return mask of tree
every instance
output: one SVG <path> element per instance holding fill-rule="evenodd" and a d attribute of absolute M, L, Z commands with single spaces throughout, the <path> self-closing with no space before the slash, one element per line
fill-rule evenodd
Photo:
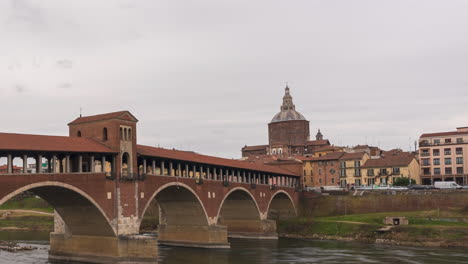
<path fill-rule="evenodd" d="M 407 186 L 413 184 L 414 184 L 417 182 L 413 179 L 408 178 L 410 177 L 399 177 L 394 179 L 393 184 L 395 186 Z"/>

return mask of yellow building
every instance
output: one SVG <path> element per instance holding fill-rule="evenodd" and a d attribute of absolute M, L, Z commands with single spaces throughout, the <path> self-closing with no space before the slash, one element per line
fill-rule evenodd
<path fill-rule="evenodd" d="M 356 186 L 360 186 L 364 184 L 363 180 L 363 176 L 362 165 L 366 163 L 366 162 L 371 157 L 365 152 L 357 152 L 353 153 L 346 153 L 339 158 L 340 165 L 339 170 L 340 168 L 340 186 L 344 188 L 345 186 L 350 188 Z"/>
<path fill-rule="evenodd" d="M 364 180 L 363 185 L 369 185 L 367 186 L 378 185 L 389 185 L 393 184 L 394 180 L 399 177 L 407 177 L 416 181 L 416 185 L 421 183 L 419 171 L 420 171 L 418 162 L 414 155 L 398 155 L 396 156 L 390 156 L 377 159 L 369 159 L 362 167 L 364 175 Z"/>
<path fill-rule="evenodd" d="M 330 153 L 338 152 L 342 152 L 346 149 L 344 147 L 330 146 L 322 146 L 324 147 L 317 148 L 313 153 L 313 157 L 321 157 L 325 156 Z"/>
<path fill-rule="evenodd" d="M 303 188 L 310 187 L 315 187 L 313 179 L 313 175 L 312 162 L 311 158 L 304 158 L 303 160 L 302 158 L 303 168 L 303 177 L 301 177 L 301 184 Z"/>

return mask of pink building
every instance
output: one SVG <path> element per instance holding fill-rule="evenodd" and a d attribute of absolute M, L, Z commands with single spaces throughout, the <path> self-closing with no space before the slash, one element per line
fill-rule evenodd
<path fill-rule="evenodd" d="M 420 137 L 419 142 L 420 150 L 419 148 L 421 172 L 420 174 L 422 183 L 428 185 L 436 181 L 456 181 L 457 183 L 466 185 L 468 178 L 468 156 L 463 154 L 468 152 L 468 127 L 462 127 L 457 129 L 457 131 L 436 133 L 424 134 Z"/>

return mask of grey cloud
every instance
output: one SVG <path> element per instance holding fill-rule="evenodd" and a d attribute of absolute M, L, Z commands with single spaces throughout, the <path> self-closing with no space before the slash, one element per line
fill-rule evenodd
<path fill-rule="evenodd" d="M 56 67 L 63 69 L 69 69 L 73 68 L 73 61 L 68 59 L 61 59 L 63 60 L 58 60 L 56 63 Z"/>
<path fill-rule="evenodd" d="M 127 109 L 140 119 L 138 134 L 140 143 L 194 150 L 200 153 L 239 158 L 241 146 L 267 143 L 267 124 L 279 110 L 285 81 L 289 82 L 296 107 L 311 123 L 312 137 L 320 127 L 331 143 L 350 146 L 367 142 L 386 148 L 408 147 L 409 138 L 415 139 L 423 132 L 451 130 L 458 126 L 466 126 L 468 111 L 465 106 L 468 99 L 468 33 L 467 1 L 414 0 L 374 1 L 363 0 L 295 1 L 269 0 L 247 1 L 202 0 L 198 1 L 110 1 L 14 0 L 10 2 L 0 1 L 0 17 L 7 17 L 7 23 L 0 24 L 2 35 L 0 55 L 8 64 L 0 69 L 0 87 L 10 87 L 14 84 L 29 84 L 22 91 L 32 95 L 18 100 L 16 85 L 0 97 L 0 109 L 23 109 L 5 117 L 12 132 L 67 134 L 66 124 L 76 116 L 81 104 L 89 115 Z M 45 114 L 54 118 L 46 129 L 39 122 Z M 32 66 L 29 58 L 41 58 L 41 67 Z M 16 120 L 32 120 L 28 124 Z"/>

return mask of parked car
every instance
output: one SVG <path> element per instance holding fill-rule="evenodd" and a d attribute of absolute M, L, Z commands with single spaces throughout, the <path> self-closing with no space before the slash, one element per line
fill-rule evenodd
<path fill-rule="evenodd" d="M 410 188 L 403 186 L 394 186 L 390 188 L 391 190 L 402 191 L 408 190 Z"/>
<path fill-rule="evenodd" d="M 409 188 L 411 190 L 430 190 L 437 189 L 437 188 L 431 185 L 423 185 L 413 184 L 415 185 L 410 185 Z"/>
<path fill-rule="evenodd" d="M 447 181 L 443 182 L 441 181 L 437 181 L 433 183 L 436 188 L 443 189 L 460 189 L 464 188 L 462 186 L 457 184 L 456 182 L 452 181 Z"/>
<path fill-rule="evenodd" d="M 461 187 L 464 189 L 468 189 L 468 185 L 465 185 Z"/>

